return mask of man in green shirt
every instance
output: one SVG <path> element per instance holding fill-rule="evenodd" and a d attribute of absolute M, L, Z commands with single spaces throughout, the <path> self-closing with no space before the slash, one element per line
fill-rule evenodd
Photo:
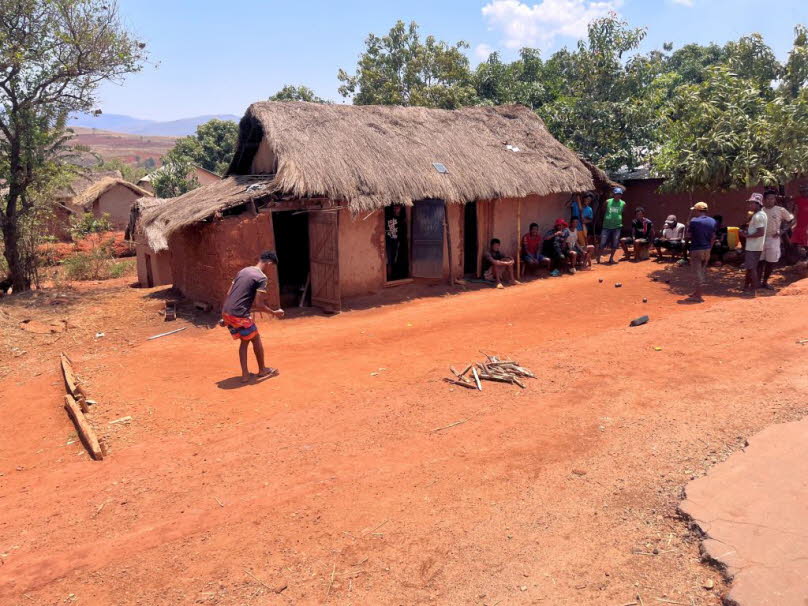
<path fill-rule="evenodd" d="M 600 263 L 600 258 L 606 246 L 611 249 L 609 260 L 610 264 L 614 263 L 614 256 L 616 251 L 620 245 L 620 237 L 623 224 L 623 213 L 626 203 L 622 198 L 624 191 L 620 186 L 613 189 L 613 198 L 606 200 L 605 212 L 600 243 L 600 247 L 598 251 L 597 262 Z"/>

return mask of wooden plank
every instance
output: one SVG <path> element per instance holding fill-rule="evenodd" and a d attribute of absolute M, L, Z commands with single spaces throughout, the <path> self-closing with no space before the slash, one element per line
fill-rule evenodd
<path fill-rule="evenodd" d="M 309 215 L 310 277 L 311 299 L 312 305 L 321 307 L 328 312 L 338 313 L 341 309 L 341 295 L 339 265 L 339 212 L 318 212 Z"/>
<path fill-rule="evenodd" d="M 65 407 L 77 430 L 79 437 L 93 459 L 98 460 L 103 460 L 103 454 L 101 446 L 94 430 L 87 420 L 84 414 L 76 401 L 70 394 L 65 394 Z"/>
<path fill-rule="evenodd" d="M 86 393 L 80 385 L 79 381 L 74 372 L 72 367 L 72 363 L 66 354 L 62 353 L 60 359 L 66 390 L 80 405 L 82 409 L 86 412 Z"/>

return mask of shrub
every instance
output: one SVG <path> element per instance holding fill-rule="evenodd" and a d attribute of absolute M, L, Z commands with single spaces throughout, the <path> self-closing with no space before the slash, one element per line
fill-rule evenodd
<path fill-rule="evenodd" d="M 100 247 L 87 252 L 78 252 L 64 259 L 62 262 L 67 279 L 81 281 L 107 279 L 109 277 L 109 269 L 112 258 L 108 248 L 104 247 Z"/>

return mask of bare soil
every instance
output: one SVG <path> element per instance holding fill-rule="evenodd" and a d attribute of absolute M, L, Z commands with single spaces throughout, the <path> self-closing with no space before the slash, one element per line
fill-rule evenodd
<path fill-rule="evenodd" d="M 506 289 L 398 291 L 407 301 L 340 314 L 259 321 L 277 378 L 239 387 L 236 346 L 212 318 L 182 307 L 178 321 L 164 324 L 159 313 L 169 292 L 128 288 L 124 280 L 6 298 L 0 303 L 2 420 L 0 460 L 0 604 L 425 604 L 718 605 L 726 589 L 720 574 L 700 560 L 698 539 L 676 512 L 684 485 L 744 445 L 745 438 L 772 423 L 801 418 L 808 409 L 807 347 L 796 342 L 808 337 L 807 294 L 741 300 L 730 290 L 741 280 L 732 269 L 711 270 L 707 304 L 683 305 L 689 270 L 647 262 L 629 263 Z M 90 461 L 63 409 L 58 353 L 68 351 L 96 406 L 91 418 L 110 449 L 104 462 Z M 539 375 L 526 389 L 486 383 L 481 393 L 442 383 L 449 370 L 481 357 L 480 350 L 514 357 Z M 19 328 L 25 318 L 47 325 L 64 319 L 65 331 L 41 335 Z M 185 326 L 186 331 L 152 341 L 147 336 Z M 628 321 L 646 313 L 652 321 L 632 329 Z"/>

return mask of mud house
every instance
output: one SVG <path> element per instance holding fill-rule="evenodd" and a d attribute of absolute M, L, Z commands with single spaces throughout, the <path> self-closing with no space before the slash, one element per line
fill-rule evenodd
<path fill-rule="evenodd" d="M 130 209 L 134 201 L 142 197 L 151 197 L 150 193 L 129 182 L 119 178 L 107 177 L 92 184 L 73 200 L 74 205 L 85 212 L 89 212 L 98 217 L 108 215 L 113 228 L 119 230 L 124 230 L 129 223 Z"/>
<path fill-rule="evenodd" d="M 207 185 L 218 181 L 222 178 L 215 173 L 199 166 L 193 166 L 191 172 L 187 177 L 196 179 L 200 186 Z M 162 169 L 162 167 L 140 179 L 137 183 L 138 187 L 154 194 L 154 189 L 152 184 L 152 180 Z"/>
<path fill-rule="evenodd" d="M 275 298 L 287 305 L 309 286 L 312 304 L 338 311 L 343 298 L 376 293 L 389 284 L 416 279 L 437 279 L 479 274 L 481 256 L 491 237 L 500 237 L 506 251 L 516 255 L 520 234 L 531 220 L 546 226 L 569 211 L 563 207 L 571 193 L 596 188 L 602 173 L 584 162 L 550 135 L 540 118 L 522 106 L 477 107 L 451 111 L 411 107 L 325 105 L 294 102 L 263 102 L 252 105 L 242 120 L 236 151 L 226 179 L 192 191 L 143 214 L 142 226 L 152 251 L 170 250 L 174 285 L 188 297 L 220 306 L 235 272 L 255 259 L 262 249 L 277 249 L 281 273 L 273 281 Z M 406 242 L 405 260 L 397 275 L 390 275 L 384 232 L 394 212 L 403 215 L 401 233 Z"/>
<path fill-rule="evenodd" d="M 168 250 L 154 251 L 149 244 L 142 229 L 141 217 L 145 211 L 153 210 L 167 203 L 166 199 L 150 197 L 141 197 L 131 205 L 129 222 L 125 234 L 126 239 L 135 244 L 138 283 L 141 287 L 148 288 L 158 286 L 173 284 L 171 271 L 170 254 Z"/>

